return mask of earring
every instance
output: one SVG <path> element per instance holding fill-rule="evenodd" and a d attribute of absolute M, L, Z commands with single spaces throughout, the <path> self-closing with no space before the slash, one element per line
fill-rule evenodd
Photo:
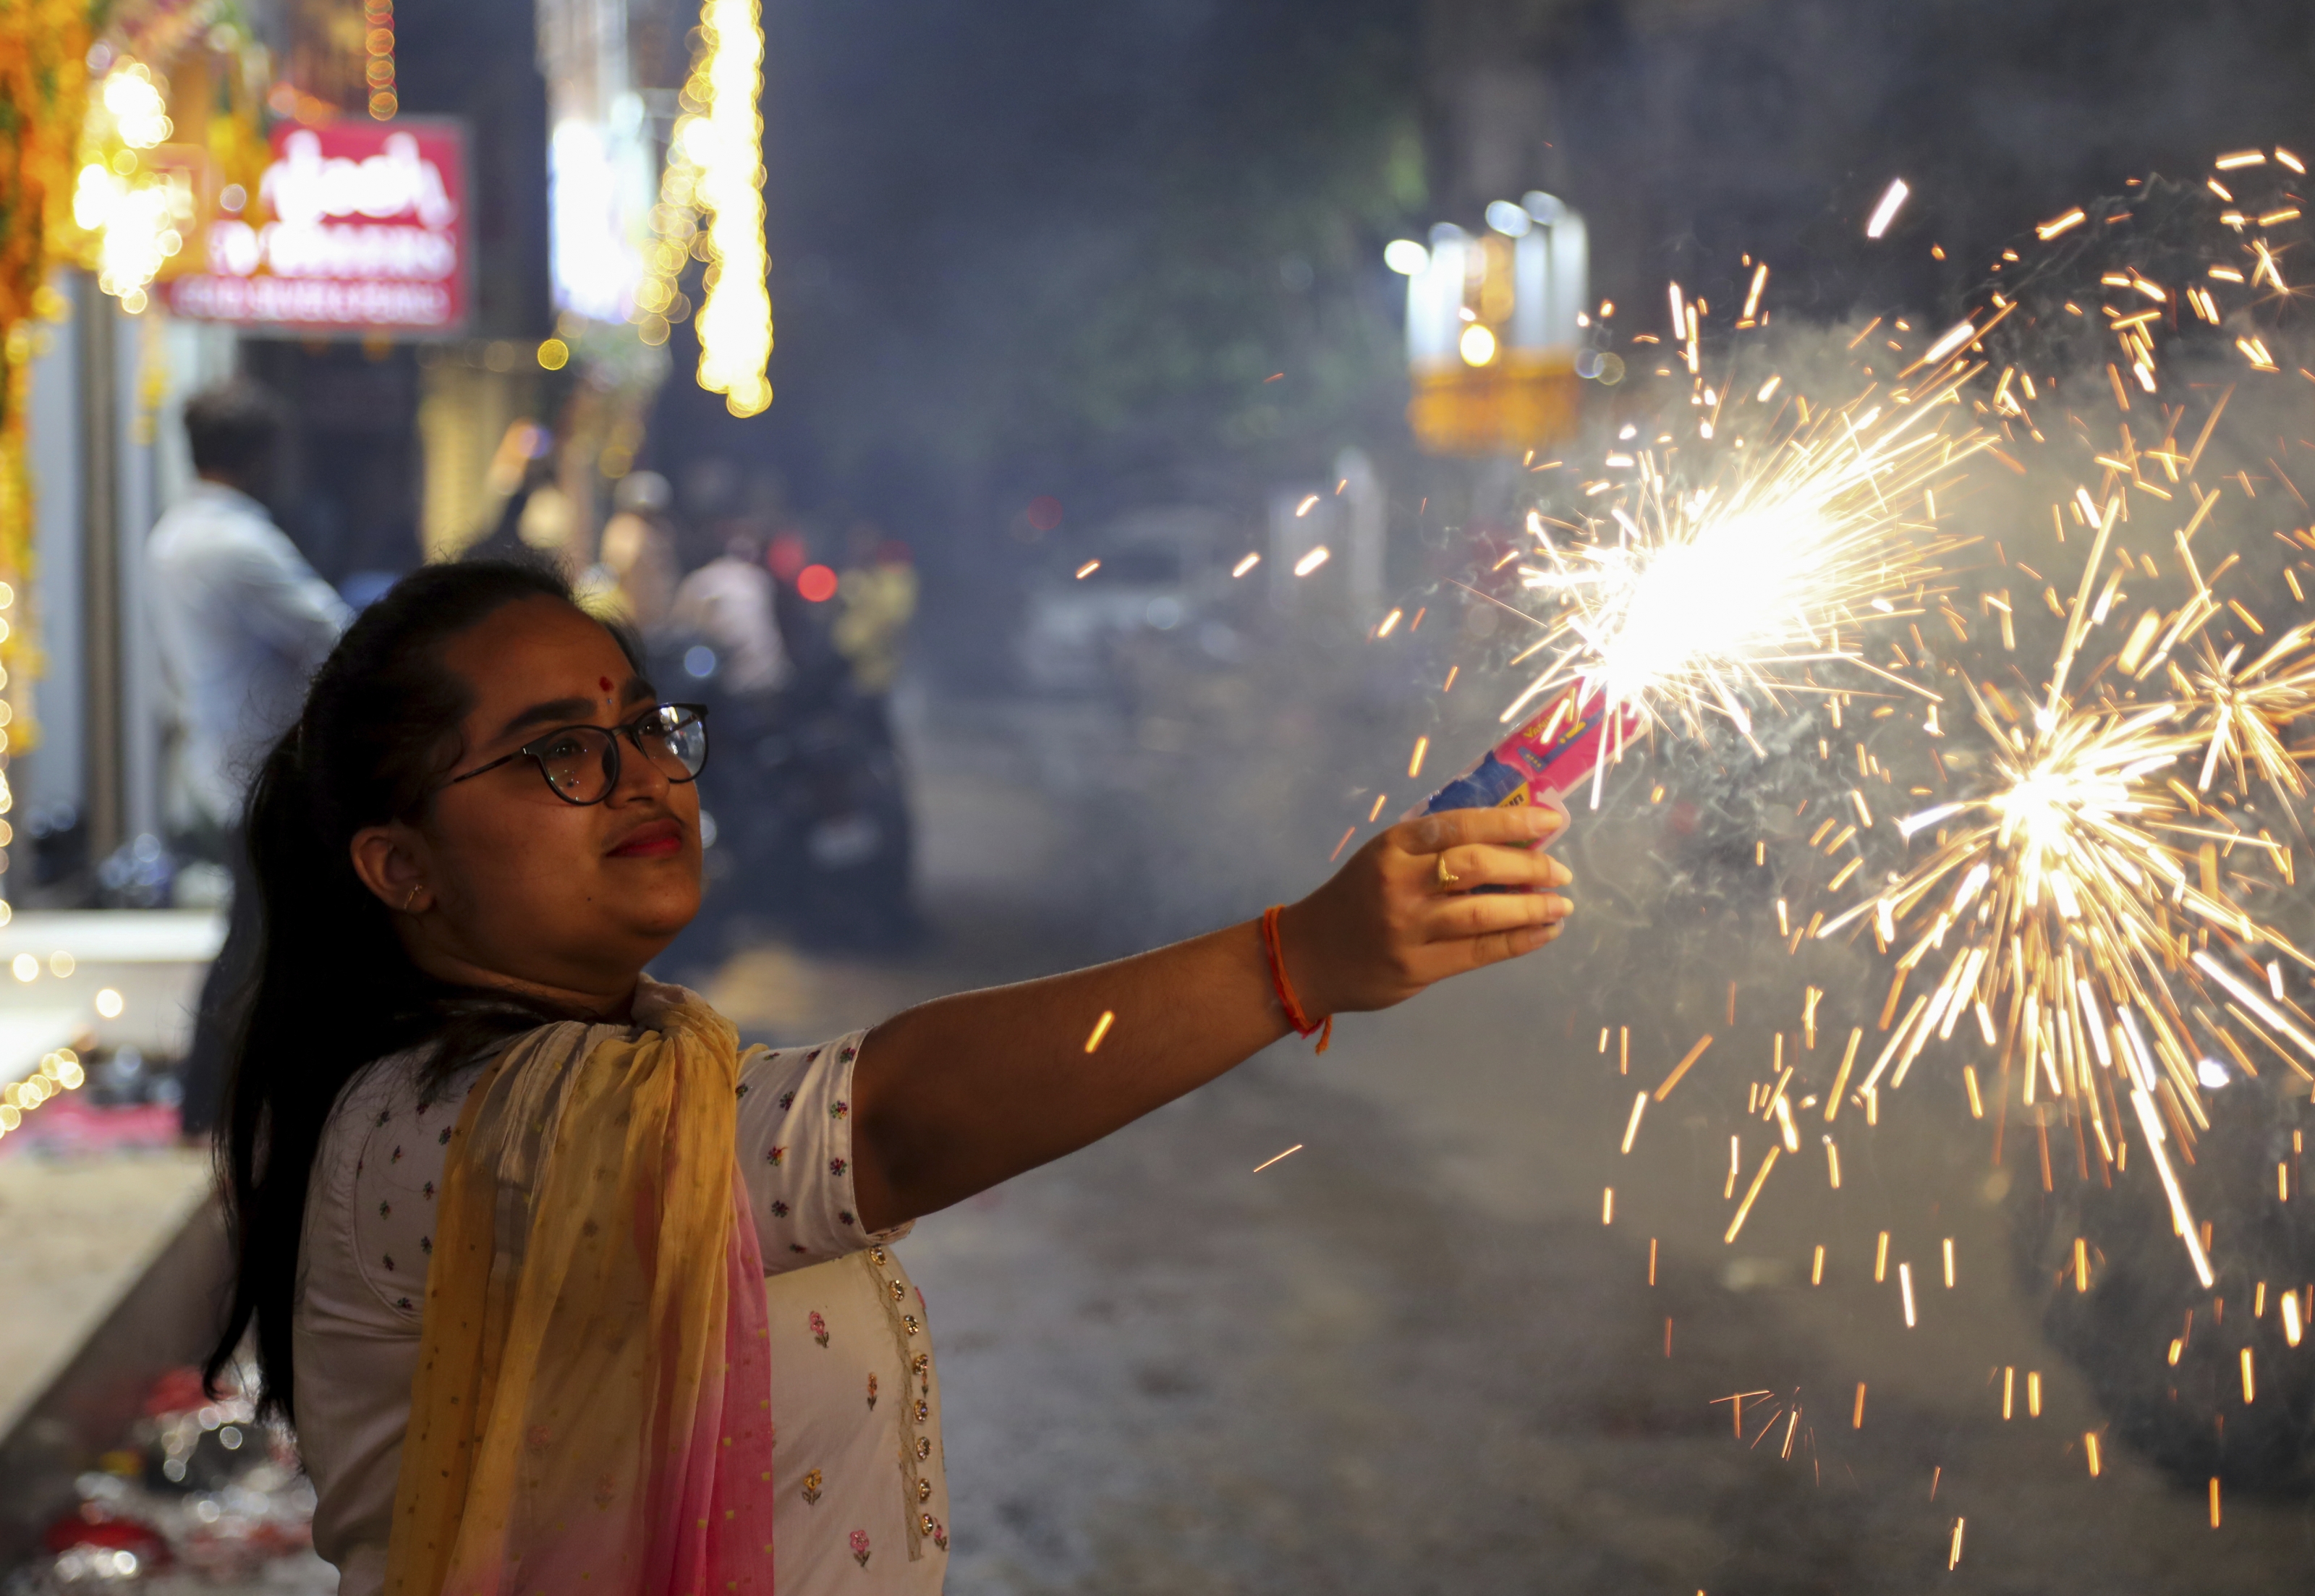
<path fill-rule="evenodd" d="M 423 889 L 422 883 L 413 885 L 402 908 L 404 913 L 413 912 L 413 908 Z"/>

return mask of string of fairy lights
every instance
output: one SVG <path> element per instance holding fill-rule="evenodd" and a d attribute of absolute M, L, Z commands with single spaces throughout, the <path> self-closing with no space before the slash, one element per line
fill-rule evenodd
<path fill-rule="evenodd" d="M 696 377 L 703 389 L 724 395 L 730 412 L 742 418 L 761 413 L 774 399 L 767 374 L 774 341 L 764 225 L 761 95 L 764 42 L 758 0 L 704 0 L 699 49 L 679 99 L 681 113 L 674 124 L 653 227 L 655 239 L 637 295 L 637 318 L 646 342 L 664 342 L 669 326 L 690 309 L 677 283 L 688 258 L 704 262 L 696 328 L 700 349 Z"/>
<path fill-rule="evenodd" d="M 368 108 L 370 117 L 380 121 L 392 120 L 400 107 L 396 87 L 395 18 L 393 0 L 364 0 L 363 12 L 365 29 L 365 78 L 368 93 Z"/>
<path fill-rule="evenodd" d="M 67 1047 L 57 1049 L 42 1056 L 37 1068 L 21 1079 L 0 1088 L 0 1137 L 14 1130 L 23 1123 L 25 1114 L 52 1098 L 84 1085 L 87 1077 L 75 1050 Z"/>
<path fill-rule="evenodd" d="M 0 698 L 0 927 L 9 923 L 14 913 L 8 898 L 5 873 L 9 861 L 7 850 L 13 843 L 13 825 L 6 818 L 14 807 L 13 791 L 7 776 L 10 737 L 8 729 L 14 717 L 13 709 L 5 698 Z M 0 581 L 0 643 L 7 641 L 13 631 L 12 619 L 16 595 L 13 584 Z M 0 666 L 0 692 L 8 687 L 8 669 Z"/>
<path fill-rule="evenodd" d="M 134 315 L 147 306 L 146 289 L 168 259 L 178 253 L 184 242 L 173 189 L 152 173 L 148 153 L 170 138 L 173 131 L 161 79 L 143 62 L 123 58 L 106 75 L 96 93 L 71 202 L 72 222 L 92 243 L 99 288 Z"/>

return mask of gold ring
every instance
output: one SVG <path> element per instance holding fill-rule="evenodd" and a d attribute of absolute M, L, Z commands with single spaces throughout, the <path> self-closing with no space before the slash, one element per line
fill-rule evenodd
<path fill-rule="evenodd" d="M 1443 850 L 1437 857 L 1436 871 L 1437 884 L 1442 888 L 1452 886 L 1460 881 L 1460 877 L 1448 869 L 1445 854 Z"/>

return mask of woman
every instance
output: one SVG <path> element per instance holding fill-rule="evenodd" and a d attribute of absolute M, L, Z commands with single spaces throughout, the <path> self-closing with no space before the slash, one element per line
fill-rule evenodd
<path fill-rule="evenodd" d="M 351 1595 L 504 1590 L 749 1591 L 786 1592 L 937 1591 L 948 1541 L 935 1378 L 921 1302 L 889 1247 L 914 1219 L 1104 1136 L 1296 1031 L 1401 1001 L 1438 979 L 1533 950 L 1557 935 L 1566 870 L 1530 847 L 1560 823 L 1548 811 L 1469 811 L 1397 826 L 1378 836 L 1310 897 L 1252 922 L 1094 970 L 937 1000 L 819 1048 L 740 1053 L 730 1027 L 693 997 L 642 973 L 698 909 L 703 722 L 660 700 L 621 640 L 577 608 L 557 577 L 520 566 L 484 563 L 421 570 L 362 614 L 315 678 L 299 723 L 271 752 L 253 793 L 248 823 L 266 931 L 235 1062 L 224 1155 L 239 1271 L 213 1377 L 253 1327 L 266 1403 L 294 1420 L 318 1496 L 315 1539 Z"/>

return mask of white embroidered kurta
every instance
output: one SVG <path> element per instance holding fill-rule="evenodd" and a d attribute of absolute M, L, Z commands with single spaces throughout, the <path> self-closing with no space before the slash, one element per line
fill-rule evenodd
<path fill-rule="evenodd" d="M 861 1033 L 813 1048 L 750 1050 L 741 1057 L 738 1147 L 767 1273 L 777 1490 L 775 1579 L 780 1596 L 921 1596 L 940 1591 L 946 1565 L 948 1506 L 939 1429 L 939 1393 L 923 1300 L 888 1246 L 907 1228 L 872 1237 L 859 1228 L 851 1178 L 851 1083 Z M 419 1351 L 421 1308 L 447 1142 L 478 1071 L 459 1075 L 428 1101 L 407 1055 L 370 1065 L 340 1095 L 317 1155 L 306 1219 L 293 1327 L 299 1446 L 317 1494 L 314 1544 L 341 1572 L 341 1596 L 375 1596 L 383 1584 L 395 1482 Z"/>

